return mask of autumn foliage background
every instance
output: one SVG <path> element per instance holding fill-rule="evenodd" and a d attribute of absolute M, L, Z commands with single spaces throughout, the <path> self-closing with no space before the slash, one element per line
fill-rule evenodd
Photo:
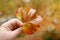
<path fill-rule="evenodd" d="M 50 38 L 50 40 L 58 40 L 59 39 L 60 40 L 60 31 L 59 31 L 60 30 L 60 0 L 0 0 L 0 26 L 3 23 L 13 18 L 16 18 L 15 14 L 16 15 L 16 10 L 21 7 L 23 8 L 33 8 L 36 9 L 38 15 L 42 16 L 43 19 L 43 21 L 41 22 L 41 30 L 38 32 L 32 35 L 25 35 L 25 34 L 23 34 L 15 40 L 20 40 L 21 39 L 21 40 L 47 40 L 48 39 L 49 40 L 48 38 Z M 52 35 L 52 32 L 56 32 L 57 33 L 57 35 Z M 47 39 L 44 39 L 42 36 L 45 36 L 46 37 L 47 36 Z M 48 31 L 47 33 L 46 31 Z M 48 36 L 47 35 L 48 35 Z"/>

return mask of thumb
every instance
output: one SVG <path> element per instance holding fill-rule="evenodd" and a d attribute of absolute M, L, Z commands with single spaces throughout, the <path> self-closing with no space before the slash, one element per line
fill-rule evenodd
<path fill-rule="evenodd" d="M 12 31 L 12 35 L 14 38 L 18 36 L 18 35 L 23 33 L 23 28 L 21 27 L 19 28 L 15 29 L 17 30 Z"/>

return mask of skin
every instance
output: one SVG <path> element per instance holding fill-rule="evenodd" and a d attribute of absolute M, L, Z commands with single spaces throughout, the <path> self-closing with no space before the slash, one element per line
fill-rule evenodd
<path fill-rule="evenodd" d="M 22 27 L 23 23 L 17 19 L 13 19 L 5 23 L 0 26 L 0 40 L 14 40 L 18 35 L 23 33 L 23 28 Z"/>

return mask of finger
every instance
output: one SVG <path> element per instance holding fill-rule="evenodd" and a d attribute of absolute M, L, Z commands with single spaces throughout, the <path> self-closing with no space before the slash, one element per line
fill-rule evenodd
<path fill-rule="evenodd" d="M 15 29 L 17 30 L 12 31 L 12 35 L 14 38 L 18 36 L 18 35 L 23 33 L 23 28 L 21 27 L 19 28 Z"/>
<path fill-rule="evenodd" d="M 15 28 L 20 27 L 24 24 L 22 22 L 17 19 L 13 19 L 3 24 L 2 27 L 6 27 L 5 28 L 13 30 Z"/>

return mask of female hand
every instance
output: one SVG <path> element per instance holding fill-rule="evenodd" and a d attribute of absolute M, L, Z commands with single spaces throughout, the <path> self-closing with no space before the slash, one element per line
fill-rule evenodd
<path fill-rule="evenodd" d="M 14 40 L 19 34 L 23 33 L 23 27 L 22 29 L 23 23 L 17 19 L 13 19 L 1 25 L 0 30 L 0 40 Z"/>

